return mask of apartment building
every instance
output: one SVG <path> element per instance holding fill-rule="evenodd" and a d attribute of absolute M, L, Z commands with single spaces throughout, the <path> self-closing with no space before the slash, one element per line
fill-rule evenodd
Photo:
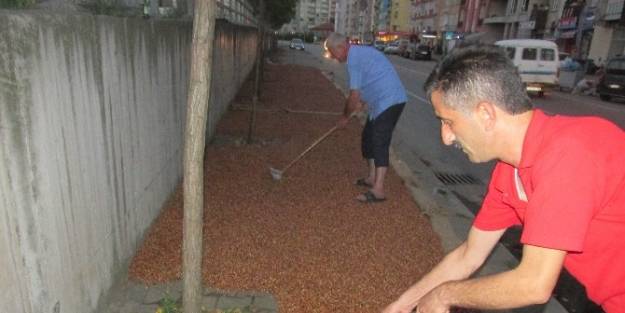
<path fill-rule="evenodd" d="M 491 42 L 502 39 L 530 38 L 551 40 L 557 43 L 560 51 L 580 59 L 592 59 L 597 63 L 602 64 L 605 60 L 618 54 L 623 54 L 625 47 L 625 17 L 623 13 L 624 0 L 461 0 L 461 6 L 458 16 L 458 30 L 467 33 L 480 33 L 480 42 Z"/>
<path fill-rule="evenodd" d="M 338 0 L 336 7 L 336 19 L 335 28 L 337 32 L 344 34 L 352 39 L 357 39 L 362 42 L 371 42 L 374 38 L 379 26 L 378 21 L 380 4 L 379 0 Z"/>
<path fill-rule="evenodd" d="M 411 0 L 390 0 L 391 4 L 390 9 L 390 27 L 389 31 L 394 32 L 404 32 L 409 33 L 411 32 L 410 13 L 413 11 L 412 8 Z"/>
<path fill-rule="evenodd" d="M 562 0 L 461 0 L 461 6 L 458 19 L 458 30 L 467 34 L 479 33 L 479 41 L 489 43 L 504 39 L 540 38 L 553 37 L 553 26 L 558 20 L 562 11 L 562 6 L 557 4 Z"/>
<path fill-rule="evenodd" d="M 624 0 L 607 0 L 601 1 L 597 5 L 594 17 L 595 21 L 591 42 L 588 51 L 587 57 L 594 60 L 598 64 L 604 64 L 606 60 L 616 55 L 625 53 L 625 23 Z M 582 47 L 581 53 L 583 57 L 585 53 L 583 49 L 585 43 L 582 39 L 580 46 Z M 593 15 L 588 13 L 585 17 L 587 22 Z"/>
<path fill-rule="evenodd" d="M 334 22 L 336 0 L 301 0 L 296 4 L 295 15 L 291 21 L 291 22 L 285 25 L 281 28 L 280 32 L 284 33 L 288 32 L 301 33 L 308 32 L 312 28 L 317 25 L 329 22 Z"/>
<path fill-rule="evenodd" d="M 438 0 L 415 0 L 412 10 L 410 18 L 410 22 L 411 26 L 409 31 L 413 33 L 430 32 L 434 32 L 437 30 L 438 20 L 438 16 L 439 12 L 437 4 L 438 4 Z"/>
<path fill-rule="evenodd" d="M 458 19 L 460 11 L 461 4 L 461 0 L 437 0 L 437 9 L 439 13 L 438 23 L 435 29 L 441 34 L 445 32 L 456 32 L 458 29 Z"/>
<path fill-rule="evenodd" d="M 378 11 L 377 22 L 377 32 L 389 32 L 390 30 L 391 3 L 391 0 L 377 0 L 377 7 Z"/>

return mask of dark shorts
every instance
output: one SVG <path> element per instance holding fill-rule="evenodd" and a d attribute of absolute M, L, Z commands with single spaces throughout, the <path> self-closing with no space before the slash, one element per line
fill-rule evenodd
<path fill-rule="evenodd" d="M 376 167 L 389 167 L 389 150 L 393 132 L 397 122 L 404 108 L 405 103 L 399 103 L 401 104 L 396 104 L 383 111 L 378 117 L 373 120 L 368 119 L 362 133 L 362 156 L 366 159 L 373 159 Z"/>

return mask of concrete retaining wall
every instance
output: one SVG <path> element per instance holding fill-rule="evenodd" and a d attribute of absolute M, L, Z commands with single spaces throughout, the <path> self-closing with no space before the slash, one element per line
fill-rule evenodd
<path fill-rule="evenodd" d="M 70 15 L 0 11 L 0 252 L 0 301 L 3 312 L 48 313 L 80 313 L 93 312 L 133 255 L 143 235 L 159 212 L 163 203 L 181 179 L 183 139 L 192 29 L 191 23 L 182 21 L 156 21 L 83 15 Z M 252 67 L 256 42 L 254 30 L 219 22 L 217 29 L 209 134 Z"/>

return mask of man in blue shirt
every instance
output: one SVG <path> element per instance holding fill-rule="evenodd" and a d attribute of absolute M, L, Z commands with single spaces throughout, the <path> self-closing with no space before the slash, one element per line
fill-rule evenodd
<path fill-rule="evenodd" d="M 350 45 L 346 37 L 337 33 L 331 33 L 325 42 L 325 47 L 332 57 L 342 63 L 347 62 L 347 68 L 349 76 L 349 85 L 350 91 L 345 103 L 344 114 L 338 122 L 339 127 L 343 127 L 347 124 L 352 113 L 362 110 L 366 104 L 368 111 L 367 121 L 362 133 L 362 155 L 368 161 L 369 169 L 367 177 L 356 180 L 356 184 L 367 188 L 369 190 L 356 198 L 361 201 L 369 203 L 385 201 L 384 180 L 389 164 L 389 149 L 393 131 L 407 100 L 404 88 L 394 68 L 385 56 L 374 48 L 367 46 Z"/>

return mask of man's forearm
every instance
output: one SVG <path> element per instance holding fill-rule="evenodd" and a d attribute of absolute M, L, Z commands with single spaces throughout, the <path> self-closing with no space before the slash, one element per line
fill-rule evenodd
<path fill-rule="evenodd" d="M 352 90 L 346 100 L 344 109 L 343 114 L 345 118 L 349 118 L 352 114 L 362 108 L 362 105 L 359 92 L 355 90 Z"/>
<path fill-rule="evenodd" d="M 536 304 L 544 303 L 548 301 L 549 297 L 536 282 L 531 281 L 531 277 L 521 277 L 514 271 L 508 271 L 499 274 L 466 280 L 446 282 L 432 291 L 450 306 L 456 307 L 491 310 L 516 308 Z"/>
<path fill-rule="evenodd" d="M 467 308 L 486 309 L 507 309 L 548 302 L 556 283 L 566 256 L 567 252 L 565 251 L 534 246 L 525 245 L 523 251 L 523 257 L 520 263 L 515 269 L 493 275 L 472 279 L 446 282 L 433 290 L 419 301 L 419 307 L 425 309 L 421 312 L 430 312 L 430 309 L 440 306 L 449 307 L 454 306 Z"/>
<path fill-rule="evenodd" d="M 419 281 L 409 289 L 400 297 L 399 301 L 410 303 L 417 305 L 419 299 L 436 287 L 446 282 L 464 279 L 468 277 L 478 268 L 480 264 L 474 264 L 468 263 L 464 255 L 466 247 L 465 243 L 451 252 L 434 268 Z"/>

